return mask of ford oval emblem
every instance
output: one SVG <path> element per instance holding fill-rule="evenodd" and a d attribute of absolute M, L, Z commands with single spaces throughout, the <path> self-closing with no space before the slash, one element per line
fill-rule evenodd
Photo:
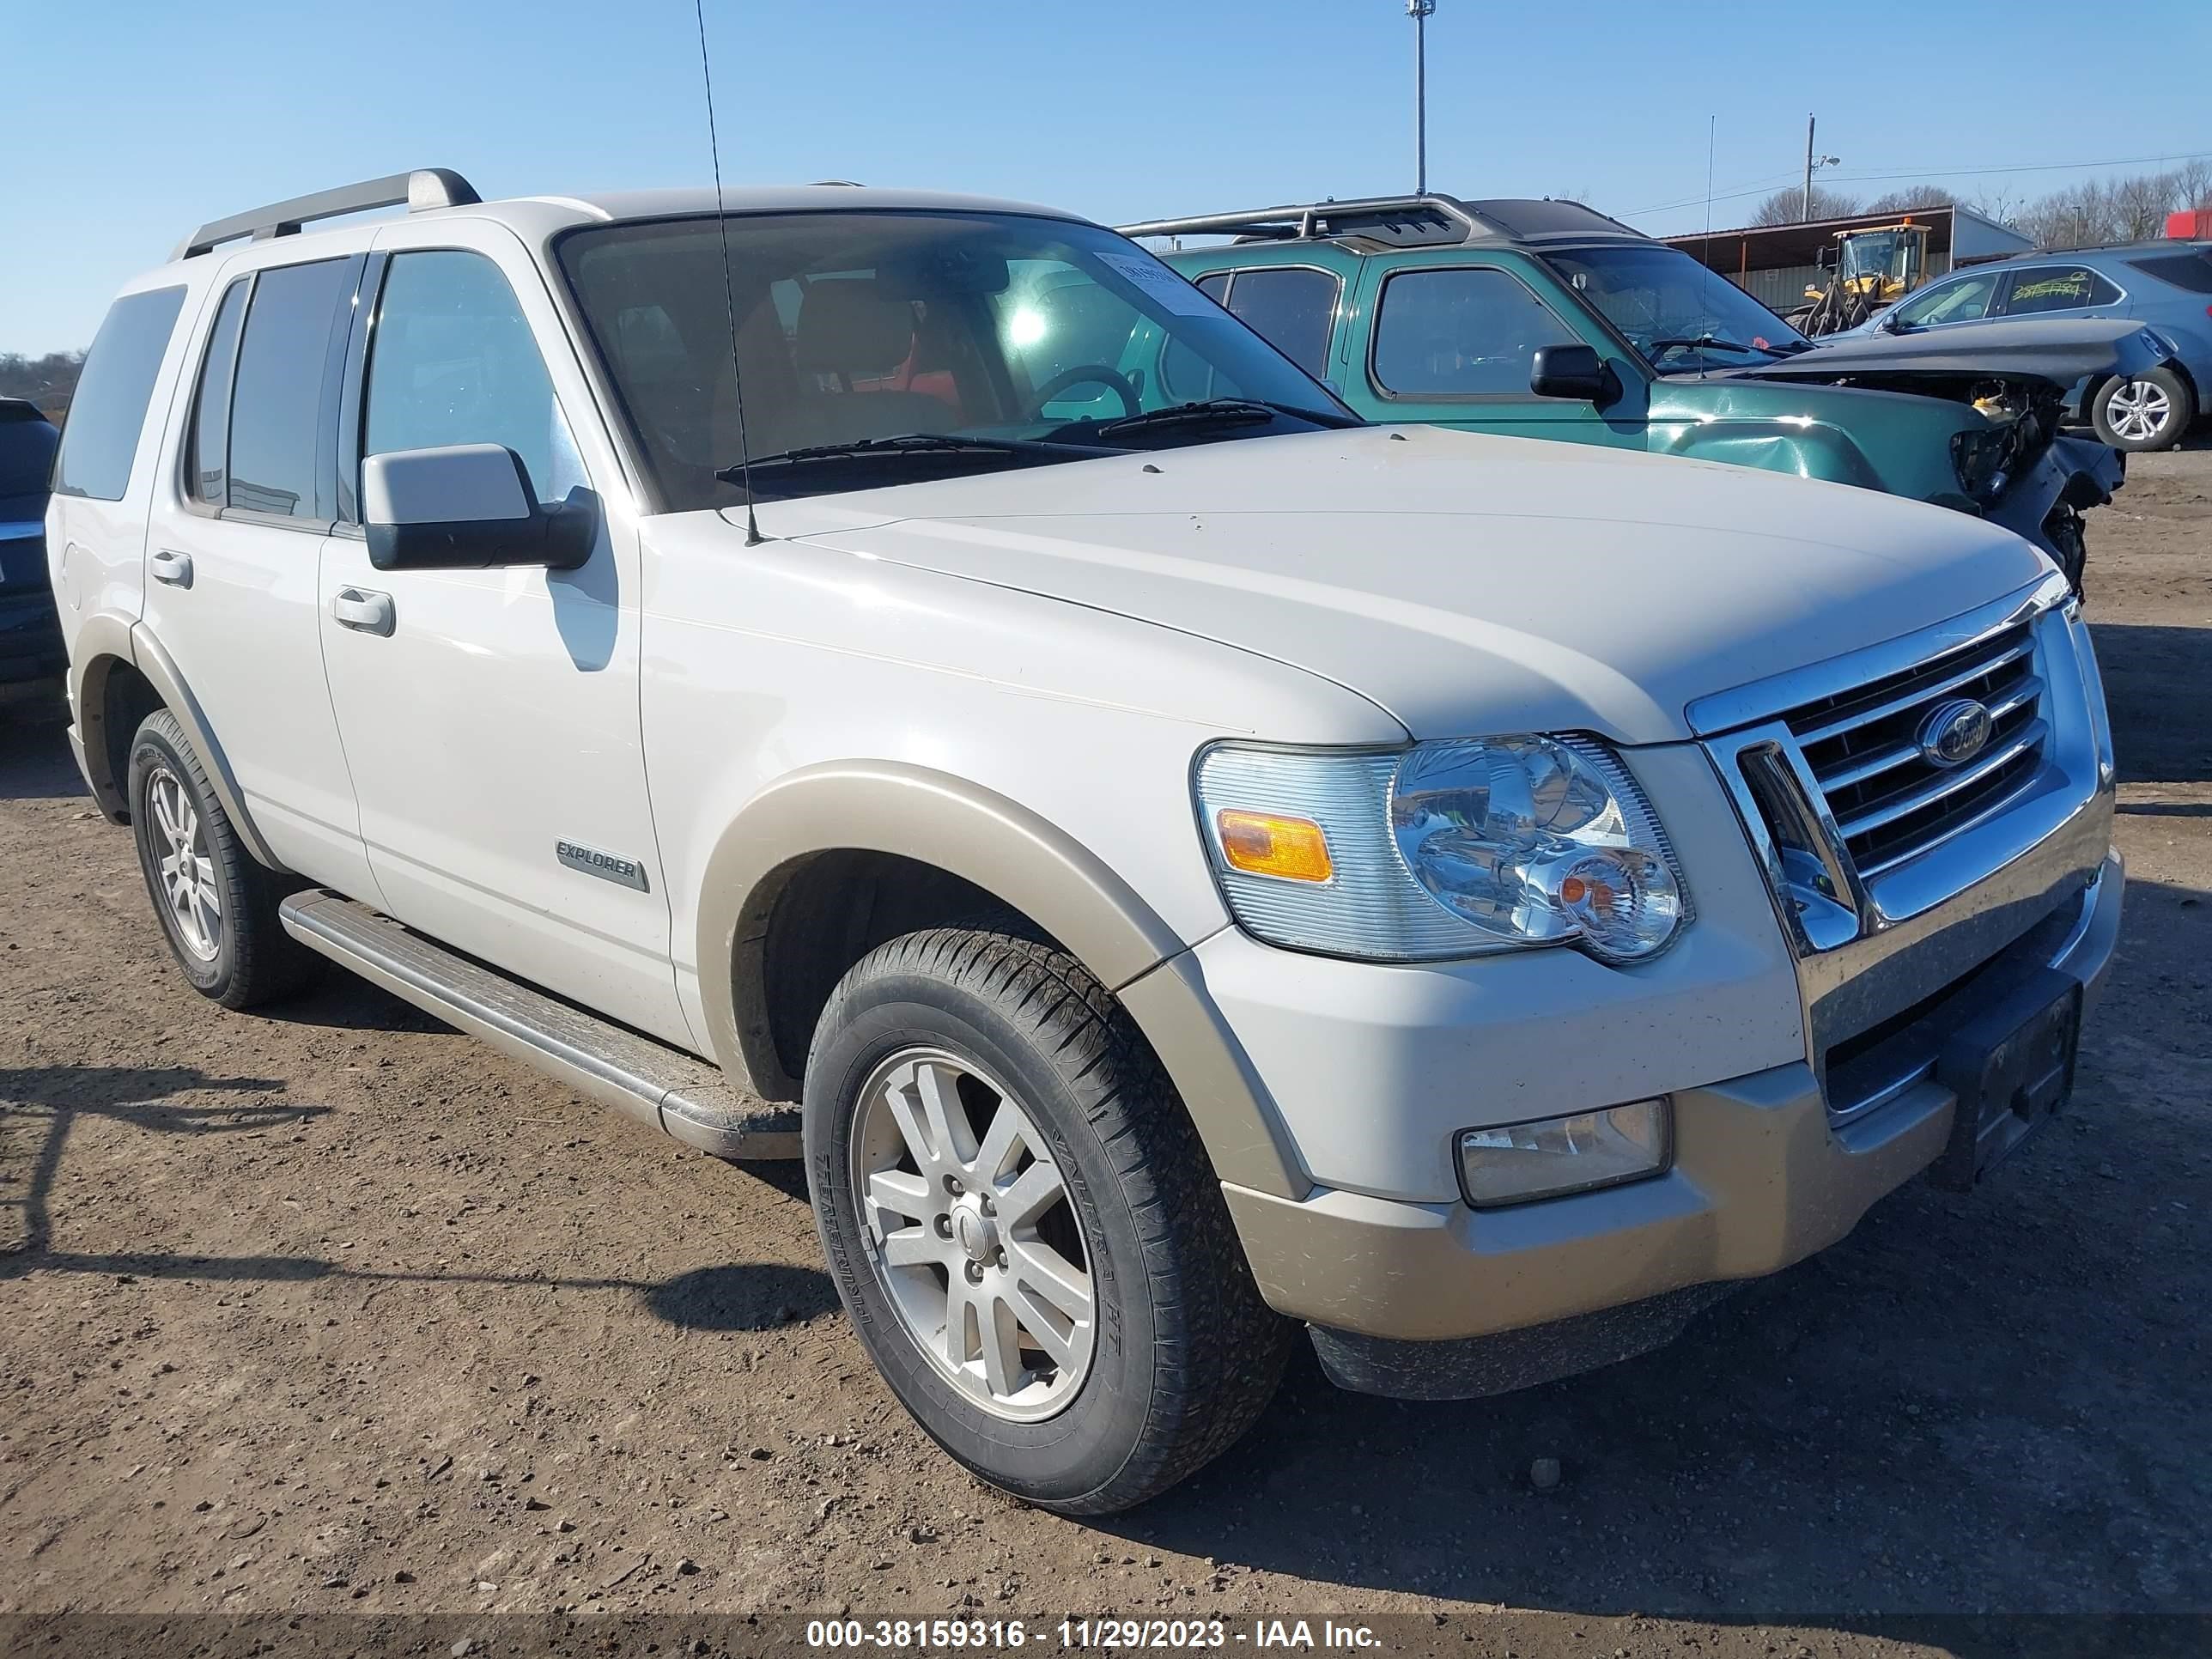
<path fill-rule="evenodd" d="M 1956 767 L 1971 760 L 1987 746 L 1993 727 L 1993 718 L 1985 705 L 1969 698 L 1945 701 L 1930 711 L 1920 726 L 1917 741 L 1921 754 L 1929 763 L 1944 768 Z"/>

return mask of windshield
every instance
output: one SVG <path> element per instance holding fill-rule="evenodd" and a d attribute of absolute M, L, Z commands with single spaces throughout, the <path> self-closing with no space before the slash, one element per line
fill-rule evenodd
<path fill-rule="evenodd" d="M 984 470 L 1082 459 L 1113 447 L 1158 448 L 1357 422 L 1333 395 L 1183 278 L 1123 238 L 1091 226 L 1026 216 L 912 211 L 732 215 L 726 220 L 730 288 L 726 295 L 720 235 L 712 216 L 613 225 L 568 233 L 556 254 L 667 507 L 678 510 L 730 505 L 744 498 L 730 471 L 741 460 L 738 412 L 729 365 L 733 309 L 747 441 L 757 498 L 820 494 Z M 1159 419 L 1128 420 L 1193 402 L 1196 383 L 1207 398 L 1245 401 Z M 1172 386 L 1160 370 L 1172 350 Z"/>
<path fill-rule="evenodd" d="M 1746 365 L 1810 349 L 1804 337 L 1744 291 L 1678 248 L 1654 244 L 1590 247 L 1547 253 L 1547 260 L 1583 297 L 1600 310 L 1655 368 L 1666 374 Z"/>

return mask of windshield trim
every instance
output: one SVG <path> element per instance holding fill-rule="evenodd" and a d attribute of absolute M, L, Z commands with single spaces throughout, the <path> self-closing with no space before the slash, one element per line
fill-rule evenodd
<path fill-rule="evenodd" d="M 601 406 L 598 414 L 626 471 L 640 515 L 651 516 L 687 511 L 726 511 L 730 504 L 680 507 L 672 500 L 643 441 L 636 413 L 624 392 L 573 282 L 562 249 L 576 237 L 617 229 L 763 218 L 787 219 L 808 216 L 966 219 L 979 217 L 1073 228 L 1104 234 L 1155 260 L 1195 287 L 1195 280 L 1115 228 L 1078 216 L 1034 208 L 1002 208 L 990 204 L 910 206 L 824 204 L 806 207 L 770 206 L 678 211 L 586 221 L 562 227 L 544 239 L 541 273 L 568 337 L 569 346 Z M 1311 374 L 1209 295 L 1209 302 L 1244 329 L 1252 340 L 1315 388 L 1322 407 L 1340 416 L 1346 425 L 1362 426 L 1372 423 L 1348 404 L 1334 386 Z M 1070 461 L 1098 458 L 1072 453 Z"/>

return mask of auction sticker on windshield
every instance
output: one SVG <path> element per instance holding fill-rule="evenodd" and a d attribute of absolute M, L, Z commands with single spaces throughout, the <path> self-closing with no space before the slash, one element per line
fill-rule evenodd
<path fill-rule="evenodd" d="M 1196 316 L 1214 314 L 1215 306 L 1184 277 L 1146 256 L 1101 252 L 1098 258 L 1150 296 L 1162 301 L 1174 314 Z"/>

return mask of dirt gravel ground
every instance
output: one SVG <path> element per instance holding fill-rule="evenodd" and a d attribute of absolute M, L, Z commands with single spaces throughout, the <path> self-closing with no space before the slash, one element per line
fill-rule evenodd
<path fill-rule="evenodd" d="M 1216 1616 L 1415 1615 L 1488 1653 L 2038 1651 L 2020 1626 L 1902 1631 L 1885 1618 L 1925 1613 L 2201 1613 L 2212 1609 L 2212 1425 L 2203 1321 L 2212 1301 L 2212 447 L 2136 460 L 2120 503 L 2094 516 L 2089 592 L 2117 726 L 2130 894 L 2118 971 L 2088 1031 L 2072 1112 L 1967 1198 L 1909 1186 L 1833 1250 L 1722 1304 L 1670 1349 L 1586 1377 L 1491 1401 L 1416 1407 L 1339 1394 L 1302 1355 L 1274 1407 L 1245 1443 L 1188 1486 L 1132 1516 L 1083 1524 L 1029 1510 L 974 1484 L 911 1426 L 852 1343 L 823 1272 L 797 1170 L 752 1172 L 678 1150 L 348 978 L 270 1015 L 233 1015 L 199 1000 L 171 969 L 124 833 L 92 813 L 52 713 L 11 711 L 0 738 L 0 1646 L 24 1646 L 60 1612 L 441 1613 L 495 1644 L 501 1612 Z M 1531 1486 L 1536 1458 L 1559 1460 L 1556 1490 Z M 2050 1626 L 2082 1652 L 2095 1624 Z"/>

